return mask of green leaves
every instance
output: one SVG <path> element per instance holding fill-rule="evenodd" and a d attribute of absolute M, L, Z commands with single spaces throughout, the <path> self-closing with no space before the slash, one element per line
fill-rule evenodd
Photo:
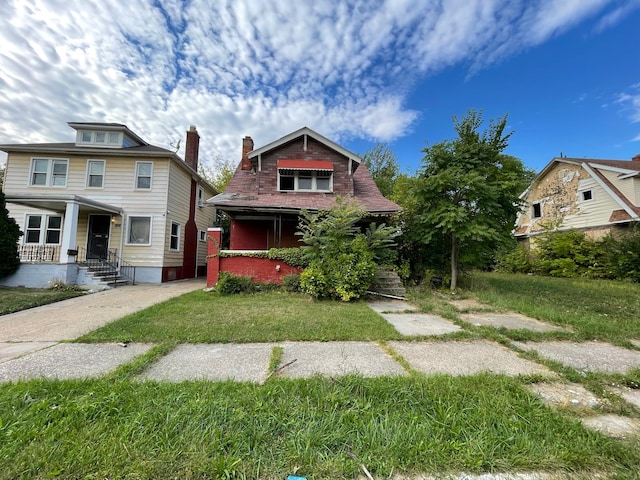
<path fill-rule="evenodd" d="M 395 259 L 394 239 L 399 233 L 393 228 L 373 223 L 362 233 L 360 224 L 367 213 L 356 204 L 339 198 L 334 208 L 316 213 L 302 212 L 298 234 L 309 247 L 306 251 L 310 263 L 301 275 L 301 288 L 315 298 L 331 298 L 346 301 L 362 296 L 370 286 L 377 268 L 376 261 L 387 263 Z"/>

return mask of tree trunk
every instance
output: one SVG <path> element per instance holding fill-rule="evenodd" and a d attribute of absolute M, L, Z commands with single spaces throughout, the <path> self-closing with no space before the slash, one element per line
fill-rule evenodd
<path fill-rule="evenodd" d="M 452 234 L 451 243 L 451 277 L 450 290 L 453 291 L 457 288 L 458 264 L 459 248 L 456 236 Z"/>

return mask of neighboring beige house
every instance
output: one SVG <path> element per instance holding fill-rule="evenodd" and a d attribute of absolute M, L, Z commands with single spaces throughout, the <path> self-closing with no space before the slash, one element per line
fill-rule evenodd
<path fill-rule="evenodd" d="M 631 161 L 570 158 L 562 157 L 553 159 L 537 176 L 521 198 L 526 201 L 526 207 L 517 220 L 515 235 L 518 240 L 525 241 L 549 229 L 565 230 L 574 229 L 583 231 L 592 238 L 598 238 L 608 234 L 622 231 L 640 219 L 640 155 L 636 155 Z"/>
<path fill-rule="evenodd" d="M 203 207 L 204 201 L 218 193 L 197 173 L 199 136 L 193 125 L 187 133 L 185 161 L 169 150 L 148 144 L 125 125 L 114 123 L 74 123 L 68 125 L 75 130 L 75 141 L 70 143 L 24 144 L 0 145 L 0 149 L 8 153 L 3 189 L 10 214 L 16 220 L 24 234 L 20 239 L 21 266 L 17 273 L 0 281 L 4 285 L 47 286 L 51 281 L 60 280 L 69 285 L 95 283 L 84 267 L 88 263 L 114 269 L 135 282 L 156 283 L 205 275 L 207 249 L 206 230 L 214 224 L 215 210 Z"/>

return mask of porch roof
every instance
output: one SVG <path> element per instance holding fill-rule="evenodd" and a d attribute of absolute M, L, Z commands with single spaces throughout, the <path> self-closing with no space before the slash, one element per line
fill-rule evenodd
<path fill-rule="evenodd" d="M 75 195 L 24 195 L 5 195 L 6 202 L 23 205 L 40 209 L 58 212 L 64 212 L 66 208 L 67 203 L 74 202 L 78 204 L 81 211 L 112 213 L 110 214 L 122 215 L 122 209 L 119 207 L 99 202 L 88 198 Z"/>

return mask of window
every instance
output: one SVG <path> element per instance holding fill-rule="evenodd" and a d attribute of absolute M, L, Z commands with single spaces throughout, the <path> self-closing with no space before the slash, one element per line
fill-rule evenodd
<path fill-rule="evenodd" d="M 580 192 L 580 195 L 581 201 L 588 201 L 593 199 L 593 191 L 591 190 L 587 190 Z"/>
<path fill-rule="evenodd" d="M 177 223 L 173 222 L 171 223 L 170 244 L 170 250 L 179 250 L 180 232 L 180 225 Z"/>
<path fill-rule="evenodd" d="M 537 219 L 535 218 L 540 218 L 542 215 L 541 203 L 535 203 L 533 204 L 532 205 L 532 218 Z"/>
<path fill-rule="evenodd" d="M 96 145 L 112 147 L 117 146 L 122 146 L 121 136 L 121 132 L 92 131 L 79 131 L 77 137 L 77 143 L 92 145 Z"/>
<path fill-rule="evenodd" d="M 53 186 L 58 187 L 65 187 L 67 182 L 67 177 L 68 159 L 33 158 L 31 166 L 30 185 L 33 186 L 42 186 L 49 187 Z"/>
<path fill-rule="evenodd" d="M 199 233 L 199 238 L 201 242 L 206 242 L 207 240 L 207 232 L 203 230 L 200 230 Z"/>
<path fill-rule="evenodd" d="M 127 244 L 132 245 L 151 245 L 151 217 L 147 216 L 130 216 L 129 218 L 127 240 Z"/>
<path fill-rule="evenodd" d="M 204 204 L 204 193 L 202 188 L 199 188 L 198 191 L 198 205 L 201 206 Z"/>
<path fill-rule="evenodd" d="M 27 215 L 25 241 L 28 244 L 60 244 L 62 224 L 62 216 L 32 215 Z"/>
<path fill-rule="evenodd" d="M 87 188 L 103 188 L 105 165 L 105 160 L 89 160 L 87 163 L 87 179 L 86 184 Z"/>
<path fill-rule="evenodd" d="M 293 170 L 289 169 L 279 169 L 278 173 L 279 191 L 319 191 L 330 192 L 332 189 L 332 171 Z"/>
<path fill-rule="evenodd" d="M 149 162 L 136 162 L 136 172 L 135 189 L 151 189 L 152 181 L 151 182 L 152 176 L 153 163 Z"/>

